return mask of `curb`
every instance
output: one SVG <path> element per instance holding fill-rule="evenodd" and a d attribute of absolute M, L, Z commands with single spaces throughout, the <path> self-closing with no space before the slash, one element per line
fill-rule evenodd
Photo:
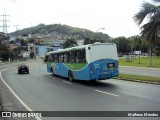
<path fill-rule="evenodd" d="M 156 82 L 148 81 L 138 80 L 134 79 L 136 80 L 130 79 L 119 78 L 115 78 L 118 80 L 122 80 L 135 82 L 146 83 L 151 84 L 160 85 L 160 82 Z"/>
<path fill-rule="evenodd" d="M 0 112 L 2 113 L 4 111 L 2 111 L 2 107 L 0 103 Z M 2 116 L 0 115 L 0 120 L 3 120 Z M 0 102 L 1 103 L 1 102 Z"/>
<path fill-rule="evenodd" d="M 130 68 L 140 69 L 147 70 L 152 70 L 156 71 L 160 70 L 160 68 L 156 68 L 148 67 L 141 67 L 129 66 L 125 66 L 119 65 L 119 67 Z"/>
<path fill-rule="evenodd" d="M 2 108 L 2 102 L 1 98 L 2 100 L 1 95 L 0 97 L 0 120 L 4 120 L 2 117 L 2 111 L 3 113 Z M 0 91 L 0 95 L 2 94 L 1 93 Z M 1 87 L 0 89 L 1 90 Z"/>

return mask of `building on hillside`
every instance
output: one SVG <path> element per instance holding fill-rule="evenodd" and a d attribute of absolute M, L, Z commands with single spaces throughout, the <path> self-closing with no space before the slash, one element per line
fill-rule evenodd
<path fill-rule="evenodd" d="M 55 45 L 55 38 L 49 37 L 43 37 L 45 38 L 38 39 L 38 43 L 42 45 L 49 45 L 47 46 Z"/>
<path fill-rule="evenodd" d="M 23 55 L 23 59 L 29 59 L 30 57 L 30 55 L 28 51 L 24 51 L 26 52 L 23 52 L 22 57 Z"/>
<path fill-rule="evenodd" d="M 84 39 L 79 39 L 81 40 L 76 40 L 78 45 L 78 46 L 83 45 L 84 45 Z"/>
<path fill-rule="evenodd" d="M 25 60 L 30 58 L 30 55 L 28 51 L 23 50 L 22 49 L 18 55 L 18 59 L 21 60 Z"/>
<path fill-rule="evenodd" d="M 46 53 L 46 52 L 55 51 L 62 48 L 61 46 L 44 46 L 36 45 L 35 48 L 35 52 L 36 56 L 40 57 L 44 57 Z"/>
<path fill-rule="evenodd" d="M 63 39 L 58 39 L 56 41 L 55 39 L 55 44 L 56 46 L 60 46 L 66 41 Z"/>
<path fill-rule="evenodd" d="M 7 46 L 9 50 L 13 50 L 13 49 L 17 48 L 17 45 L 13 44 L 8 44 L 8 46 Z"/>
<path fill-rule="evenodd" d="M 15 41 L 16 39 L 16 37 L 11 35 L 10 36 L 9 42 L 10 41 Z"/>

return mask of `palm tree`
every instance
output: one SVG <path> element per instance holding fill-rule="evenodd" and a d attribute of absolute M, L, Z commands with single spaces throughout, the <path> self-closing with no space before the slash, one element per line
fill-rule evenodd
<path fill-rule="evenodd" d="M 150 66 L 152 66 L 152 46 L 155 42 L 156 43 L 158 33 L 160 32 L 160 5 L 159 5 L 155 3 L 160 3 L 160 0 L 153 0 L 154 3 L 153 4 L 148 2 L 143 2 L 142 5 L 142 9 L 136 14 L 135 14 L 133 18 L 136 23 L 140 26 L 146 17 L 148 18 L 148 22 L 140 27 L 141 31 L 141 33 L 140 34 L 148 40 L 150 44 Z"/>

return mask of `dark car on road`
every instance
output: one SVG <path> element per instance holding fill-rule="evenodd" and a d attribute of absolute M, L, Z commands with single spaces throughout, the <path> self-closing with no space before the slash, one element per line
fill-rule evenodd
<path fill-rule="evenodd" d="M 19 64 L 18 70 L 18 74 L 24 73 L 28 73 L 29 75 L 29 66 L 28 66 L 25 64 L 21 64 L 20 66 Z"/>

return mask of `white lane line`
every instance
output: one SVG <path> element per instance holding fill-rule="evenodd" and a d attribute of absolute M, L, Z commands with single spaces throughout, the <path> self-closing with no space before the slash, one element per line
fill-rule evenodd
<path fill-rule="evenodd" d="M 65 81 L 62 82 L 69 84 L 73 84 L 72 83 Z"/>
<path fill-rule="evenodd" d="M 102 91 L 98 90 L 94 90 L 94 91 L 102 93 L 109 95 L 110 95 L 114 96 L 119 97 L 119 95 L 114 94 Z"/>
<path fill-rule="evenodd" d="M 20 98 L 19 96 L 18 98 L 18 96 L 9 86 L 4 80 L 1 75 L 1 71 L 0 73 L 0 77 L 2 81 L 8 88 L 11 92 L 19 101 L 28 111 L 34 111 L 26 105 L 27 104 L 23 102 Z M 43 120 L 41 118 L 37 117 L 35 118 L 38 120 Z"/>

